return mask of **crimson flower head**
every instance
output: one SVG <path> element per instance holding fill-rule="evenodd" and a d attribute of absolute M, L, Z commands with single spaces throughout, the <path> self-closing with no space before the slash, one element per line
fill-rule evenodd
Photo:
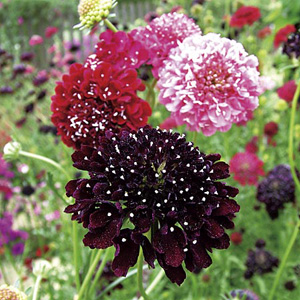
<path fill-rule="evenodd" d="M 272 121 L 265 124 L 264 129 L 264 133 L 268 138 L 272 138 L 278 133 L 279 127 L 277 123 Z"/>
<path fill-rule="evenodd" d="M 272 220 L 278 218 L 279 214 L 279 210 L 285 209 L 284 208 L 285 203 L 292 202 L 292 204 L 295 200 L 295 184 L 290 170 L 290 166 L 281 164 L 277 166 L 269 172 L 268 176 L 259 183 L 257 190 L 257 198 L 259 202 L 265 203 L 267 211 Z"/>
<path fill-rule="evenodd" d="M 279 97 L 280 98 L 288 102 L 288 103 L 293 101 L 293 98 L 297 88 L 297 86 L 295 82 L 295 80 L 291 80 L 287 82 L 284 85 L 277 89 L 277 93 Z"/>
<path fill-rule="evenodd" d="M 270 26 L 267 26 L 262 29 L 258 31 L 257 36 L 258 38 L 263 39 L 270 35 L 272 32 L 272 31 Z"/>
<path fill-rule="evenodd" d="M 85 67 L 80 64 L 74 64 L 70 67 L 69 74 L 63 76 L 62 81 L 58 83 L 55 90 L 55 94 L 52 98 L 51 110 L 53 114 L 51 119 L 63 141 L 66 145 L 79 150 L 82 144 L 93 146 L 97 146 L 99 136 L 104 134 L 105 130 L 116 130 L 120 128 L 136 129 L 147 124 L 148 116 L 151 116 L 151 108 L 147 102 L 139 98 L 136 94 L 136 90 L 143 90 L 144 86 L 139 78 L 137 78 L 137 73 L 133 68 L 121 69 L 107 62 L 102 62 L 97 64 L 94 68 Z"/>
<path fill-rule="evenodd" d="M 290 34 L 296 31 L 296 27 L 292 24 L 289 24 L 284 27 L 278 30 L 274 38 L 274 47 L 277 48 L 281 45 L 280 44 L 287 41 L 289 34 Z"/>
<path fill-rule="evenodd" d="M 117 134 L 107 131 L 105 135 L 100 137 L 100 142 L 97 148 L 83 146 L 71 156 L 75 167 L 89 172 L 89 178 L 70 181 L 66 186 L 67 196 L 75 197 L 75 203 L 66 207 L 65 212 L 73 214 L 71 220 L 76 220 L 89 230 L 82 241 L 87 247 L 103 249 L 113 245 L 116 249 L 115 257 L 112 263 L 112 269 L 117 276 L 126 276 L 128 269 L 136 263 L 141 245 L 147 263 L 152 267 L 156 258 L 171 281 L 180 285 L 186 277 L 182 264 L 184 262 L 188 270 L 192 272 L 209 266 L 212 262 L 207 252 L 211 252 L 212 248 L 223 249 L 229 247 L 229 238 L 225 230 L 234 226 L 232 219 L 240 207 L 232 198 L 238 193 L 237 189 L 227 185 L 221 181 L 229 176 L 229 166 L 224 162 L 219 161 L 220 154 L 205 155 L 182 135 L 169 131 L 151 128 L 147 126 L 135 132 L 123 131 Z M 151 232 L 151 241 L 143 234 Z"/>
<path fill-rule="evenodd" d="M 95 47 L 95 53 L 89 56 L 86 61 L 85 66 L 94 68 L 98 64 L 102 61 L 108 62 L 119 68 L 139 68 L 143 64 L 149 59 L 149 55 L 148 51 L 145 46 L 141 41 L 134 40 L 132 36 L 123 31 L 119 31 L 115 33 L 110 30 L 106 30 L 105 32 L 101 33 L 99 38 L 100 40 Z"/>
<path fill-rule="evenodd" d="M 232 16 L 230 22 L 230 26 L 233 27 L 241 28 L 245 26 L 246 25 L 251 25 L 261 17 L 261 15 L 260 11 L 258 7 L 250 6 L 241 6 Z"/>
<path fill-rule="evenodd" d="M 58 28 L 53 26 L 50 26 L 46 28 L 45 31 L 45 36 L 46 38 L 50 38 L 58 32 Z"/>
<path fill-rule="evenodd" d="M 240 152 L 235 154 L 230 161 L 230 172 L 234 174 L 233 178 L 237 181 L 242 185 L 256 185 L 258 181 L 259 176 L 264 176 L 265 174 L 263 168 L 264 162 L 259 159 L 255 153 L 247 152 Z"/>
<path fill-rule="evenodd" d="M 162 66 L 164 61 L 169 55 L 170 50 L 176 47 L 187 37 L 196 33 L 201 34 L 201 30 L 198 25 L 196 25 L 193 19 L 189 18 L 185 15 L 174 12 L 174 13 L 163 14 L 163 15 L 154 19 L 145 27 L 140 27 L 130 32 L 130 34 L 135 40 L 140 41 L 146 46 L 149 51 L 150 60 L 147 62 L 153 66 L 152 73 L 155 78 L 159 78 L 158 69 Z"/>

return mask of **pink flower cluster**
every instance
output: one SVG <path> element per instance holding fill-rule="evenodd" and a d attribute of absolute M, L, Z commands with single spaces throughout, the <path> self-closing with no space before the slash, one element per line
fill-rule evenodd
<path fill-rule="evenodd" d="M 186 124 L 190 131 L 202 131 L 204 135 L 209 136 L 218 131 L 224 132 L 229 130 L 233 124 L 248 121 L 252 111 L 258 106 L 258 97 L 260 93 L 260 81 L 258 68 L 258 59 L 253 55 L 248 55 L 241 44 L 213 33 L 203 36 L 196 34 L 187 38 L 175 48 L 171 49 L 170 53 L 159 73 L 158 86 L 160 90 L 159 100 L 168 109 L 178 125 Z"/>
<path fill-rule="evenodd" d="M 165 14 L 151 21 L 149 25 L 145 27 L 139 27 L 129 33 L 136 40 L 142 42 L 149 51 L 150 60 L 147 62 L 153 66 L 152 72 L 154 77 L 158 79 L 159 75 L 158 72 L 164 61 L 168 56 L 171 49 L 176 47 L 187 37 L 196 33 L 201 35 L 201 29 L 195 24 L 194 19 L 188 18 L 185 14 L 171 13 Z"/>

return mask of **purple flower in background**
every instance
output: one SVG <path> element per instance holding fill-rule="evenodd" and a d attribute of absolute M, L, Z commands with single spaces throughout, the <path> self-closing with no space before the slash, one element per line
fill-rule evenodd
<path fill-rule="evenodd" d="M 259 300 L 258 296 L 251 291 L 247 290 L 243 290 L 239 289 L 238 290 L 234 290 L 230 292 L 230 296 L 233 297 L 233 300 Z M 232 299 L 231 297 L 230 299 Z"/>
<path fill-rule="evenodd" d="M 34 57 L 34 53 L 30 52 L 25 52 L 21 54 L 20 59 L 20 60 L 24 62 L 28 62 L 32 61 L 32 60 Z"/>
<path fill-rule="evenodd" d="M 0 94 L 12 94 L 13 93 L 13 89 L 9 86 L 4 86 L 0 88 Z"/>
<path fill-rule="evenodd" d="M 23 254 L 24 250 L 24 243 L 20 242 L 16 243 L 14 246 L 13 244 L 12 250 L 12 254 L 15 256 Z"/>
<path fill-rule="evenodd" d="M 12 189 L 12 185 L 10 181 L 10 179 L 14 177 L 14 173 L 13 172 L 9 170 L 9 164 L 3 159 L 1 153 L 0 156 L 0 194 L 2 194 L 4 195 L 4 199 L 6 200 L 10 199 L 13 193 Z"/>
<path fill-rule="evenodd" d="M 46 70 L 42 70 L 42 72 L 41 70 L 33 80 L 33 84 L 36 86 L 39 86 L 43 84 L 48 81 L 49 78 Z"/>

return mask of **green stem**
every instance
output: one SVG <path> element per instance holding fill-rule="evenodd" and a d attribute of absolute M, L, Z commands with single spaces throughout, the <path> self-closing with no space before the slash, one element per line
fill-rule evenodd
<path fill-rule="evenodd" d="M 69 175 L 63 167 L 59 164 L 51 159 L 48 158 L 40 155 L 34 154 L 24 151 L 21 150 L 19 153 L 19 154 L 24 156 L 27 157 L 39 160 L 47 163 L 53 166 L 63 173 L 64 173 L 68 180 L 70 180 L 70 176 Z"/>
<path fill-rule="evenodd" d="M 291 116 L 290 120 L 289 139 L 289 145 L 288 149 L 289 155 L 289 159 L 291 170 L 292 175 L 297 189 L 300 191 L 300 183 L 297 176 L 295 169 L 294 154 L 294 128 L 295 118 L 297 103 L 299 98 L 300 90 L 300 81 L 298 85 L 293 98 Z M 285 252 L 281 263 L 275 278 L 268 300 L 273 300 L 280 278 L 283 272 L 288 259 L 289 255 L 296 240 L 298 233 L 300 225 L 300 220 L 298 216 L 298 220 L 288 245 Z"/>
<path fill-rule="evenodd" d="M 142 249 L 141 249 L 139 254 L 138 261 L 138 271 L 137 278 L 138 288 L 141 295 L 144 299 L 145 300 L 150 300 L 150 299 L 146 293 L 143 286 L 143 267 L 144 259 Z"/>
<path fill-rule="evenodd" d="M 199 132 L 195 131 L 193 133 L 193 141 L 194 147 L 195 147 L 197 143 L 197 139 L 198 133 Z"/>
<path fill-rule="evenodd" d="M 155 101 L 155 95 L 153 95 L 154 93 L 154 89 L 156 85 L 157 81 L 156 77 L 152 82 L 151 85 L 148 86 L 148 90 L 146 96 L 146 101 L 150 104 L 151 108 L 154 108 L 156 104 Z M 154 102 L 153 100 L 154 98 Z"/>
<path fill-rule="evenodd" d="M 41 280 L 42 280 L 42 276 L 39 275 L 36 280 L 33 293 L 32 300 L 38 300 L 38 294 L 40 286 Z"/>
<path fill-rule="evenodd" d="M 107 249 L 105 254 L 97 271 L 94 279 L 90 289 L 90 290 L 92 294 L 96 287 L 96 286 L 99 282 L 100 277 L 102 274 L 107 261 L 108 261 L 110 253 L 110 249 L 111 248 Z"/>
<path fill-rule="evenodd" d="M 2 274 L 5 284 L 9 285 L 9 281 L 7 277 L 6 272 L 4 268 L 4 266 L 2 266 L 1 262 L 0 264 L 0 270 Z"/>
<path fill-rule="evenodd" d="M 300 183 L 297 174 L 296 175 L 294 156 L 294 129 L 296 110 L 300 93 L 300 81 L 299 81 L 296 92 L 295 93 L 293 98 L 291 114 L 290 120 L 289 137 L 289 146 L 288 150 L 289 154 L 289 161 L 292 175 L 296 186 L 299 192 L 300 192 Z"/>
<path fill-rule="evenodd" d="M 300 220 L 298 217 L 298 220 L 293 232 L 290 240 L 285 252 L 279 268 L 274 281 L 273 284 L 268 300 L 273 300 L 277 287 L 279 283 L 280 278 L 282 274 L 286 264 L 290 253 L 295 242 L 297 237 L 300 225 Z"/>
<path fill-rule="evenodd" d="M 160 281 L 164 275 L 165 273 L 163 269 L 160 270 L 160 271 L 152 282 L 146 290 L 146 293 L 149 294 L 152 292 L 152 291 Z M 144 298 L 142 297 L 140 298 L 138 299 L 140 300 L 144 300 Z"/>
<path fill-rule="evenodd" d="M 118 30 L 108 19 L 104 19 L 104 24 L 110 29 L 114 32 L 118 32 Z"/>
<path fill-rule="evenodd" d="M 78 231 L 77 224 L 76 222 L 72 222 L 73 244 L 73 258 L 75 270 L 75 278 L 76 288 L 78 292 L 80 288 L 79 265 L 79 260 L 78 241 Z"/>
<path fill-rule="evenodd" d="M 96 268 L 98 264 L 102 254 L 102 249 L 100 250 L 98 250 L 98 252 L 90 268 L 89 269 L 87 274 L 79 291 L 78 297 L 77 300 L 81 300 L 83 295 L 87 288 L 93 275 Z"/>

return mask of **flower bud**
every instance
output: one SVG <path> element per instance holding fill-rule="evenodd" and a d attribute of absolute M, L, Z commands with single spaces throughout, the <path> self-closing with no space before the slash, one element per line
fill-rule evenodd
<path fill-rule="evenodd" d="M 81 28 L 79 29 L 87 28 L 91 29 L 98 23 L 99 23 L 110 16 L 110 11 L 116 6 L 117 2 L 114 0 L 81 0 L 78 6 L 78 11 L 80 20 L 80 24 L 76 25 L 75 28 Z"/>
<path fill-rule="evenodd" d="M 39 259 L 41 260 L 36 260 L 33 266 L 33 274 L 36 276 L 41 276 L 43 278 L 47 278 L 50 271 L 51 271 L 52 267 L 51 262 L 50 264 L 47 260 Z"/>
<path fill-rule="evenodd" d="M 5 160 L 14 160 L 18 158 L 19 157 L 19 153 L 21 150 L 21 145 L 17 142 L 13 141 L 6 144 L 3 149 L 4 157 Z"/>
<path fill-rule="evenodd" d="M 287 110 L 288 106 L 287 102 L 283 100 L 280 99 L 275 105 L 275 109 L 279 111 L 283 111 Z"/>

